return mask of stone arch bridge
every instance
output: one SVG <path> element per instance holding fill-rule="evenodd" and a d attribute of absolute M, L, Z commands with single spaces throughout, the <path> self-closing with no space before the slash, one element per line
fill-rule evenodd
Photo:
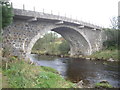
<path fill-rule="evenodd" d="M 76 55 L 89 55 L 96 51 L 100 50 L 102 47 L 102 28 L 98 26 L 84 22 L 72 19 L 65 17 L 49 14 L 44 13 L 40 12 L 30 11 L 18 9 L 14 9 L 14 18 L 13 23 L 4 29 L 3 34 L 3 48 L 5 48 L 9 47 L 9 48 L 12 53 L 12 55 L 22 57 L 28 57 L 28 56 L 31 52 L 31 50 L 36 41 L 43 35 L 47 32 L 50 31 L 54 31 L 60 34 L 64 37 L 64 39 L 68 41 L 70 46 L 70 54 L 71 56 Z"/>

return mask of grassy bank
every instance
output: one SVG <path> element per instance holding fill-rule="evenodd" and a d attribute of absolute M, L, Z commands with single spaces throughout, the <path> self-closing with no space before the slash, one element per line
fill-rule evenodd
<path fill-rule="evenodd" d="M 2 69 L 0 67 L 0 90 L 2 87 Z"/>
<path fill-rule="evenodd" d="M 2 87 L 2 66 L 1 68 L 2 64 L 2 59 L 1 61 L 2 57 L 2 49 L 0 47 L 0 90 Z"/>
<path fill-rule="evenodd" d="M 107 49 L 109 50 L 104 50 L 96 52 L 89 56 L 87 57 L 93 58 L 104 59 L 109 60 L 107 59 L 113 58 L 114 60 L 118 60 L 118 50 L 117 49 L 111 50 Z"/>
<path fill-rule="evenodd" d="M 3 72 L 2 70 L 4 77 L 8 78 L 5 80 L 7 80 L 6 83 L 8 84 L 7 87 L 11 88 L 73 88 L 71 87 L 75 88 L 75 85 L 72 83 L 68 81 L 67 81 L 60 76 L 57 71 L 51 68 L 47 67 L 35 66 L 37 65 L 31 64 L 31 63 L 27 61 L 21 60 L 16 59 L 13 57 L 11 57 L 15 59 L 11 61 L 12 62 L 7 63 L 7 68 L 5 63 L 5 65 L 3 65 Z M 3 87 L 4 88 L 6 88 L 5 85 L 3 85 Z"/>

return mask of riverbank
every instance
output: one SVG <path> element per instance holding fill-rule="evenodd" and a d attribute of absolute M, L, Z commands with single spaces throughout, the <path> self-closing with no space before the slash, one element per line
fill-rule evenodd
<path fill-rule="evenodd" d="M 9 63 L 4 60 L 3 63 L 2 67 L 3 67 L 2 73 L 3 75 L 3 80 L 5 76 L 6 78 L 6 80 L 7 86 L 3 84 L 3 88 L 9 88 L 7 87 L 11 88 L 76 88 L 76 85 L 72 83 L 69 81 L 67 81 L 61 76 L 59 74 L 56 70 L 53 69 L 48 67 L 44 67 L 38 66 L 33 63 L 32 63 L 29 61 L 22 60 L 18 60 L 18 59 L 14 57 L 10 57 Z M 5 81 L 4 79 L 3 81 Z"/>
<path fill-rule="evenodd" d="M 114 61 L 119 61 L 118 57 L 119 55 L 118 54 L 118 50 L 116 49 L 112 50 L 104 50 L 96 52 L 89 56 L 87 57 L 91 58 L 95 58 L 100 60 L 101 58 L 101 60 Z"/>
<path fill-rule="evenodd" d="M 0 67 L 0 89 L 2 89 L 2 69 Z"/>
<path fill-rule="evenodd" d="M 57 71 L 53 69 L 48 67 L 34 65 L 36 64 L 29 61 L 21 60 L 20 60 L 15 57 L 9 57 L 9 61 L 6 59 L 4 59 L 2 69 L 0 68 L 1 71 L 3 75 L 2 76 L 3 81 L 2 84 L 2 88 L 83 88 L 79 86 L 81 85 L 81 81 L 77 83 L 71 83 L 70 81 L 66 81 Z"/>
<path fill-rule="evenodd" d="M 37 63 L 37 65 L 45 66 L 53 68 L 60 72 L 60 73 L 65 79 L 69 80 L 74 83 L 78 83 L 78 85 L 84 85 L 81 87 L 86 88 L 92 88 L 96 85 L 94 84 L 104 80 L 105 82 L 105 80 L 109 82 L 112 85 L 116 87 L 119 87 L 117 86 L 118 80 L 114 77 L 117 77 L 117 73 L 119 73 L 115 70 L 119 67 L 118 66 L 117 62 L 111 62 L 99 60 L 87 60 L 80 58 L 71 58 L 67 57 L 69 58 L 64 57 L 60 58 L 62 57 L 53 56 L 43 55 L 31 54 L 30 58 L 31 58 L 32 61 Z M 111 73 L 108 72 L 111 71 Z M 114 81 L 111 81 L 112 80 Z"/>
<path fill-rule="evenodd" d="M 107 49 L 109 50 L 104 50 L 93 53 L 92 55 L 86 56 L 78 55 L 80 56 L 76 55 L 77 56 L 71 56 L 67 54 L 63 55 L 65 54 L 55 54 L 43 53 L 42 51 L 42 53 L 39 51 L 32 51 L 32 54 L 45 55 L 52 56 L 65 57 L 78 58 L 82 58 L 90 60 L 98 60 L 111 61 L 119 61 L 118 58 L 118 50 L 117 49 L 111 50 Z"/>

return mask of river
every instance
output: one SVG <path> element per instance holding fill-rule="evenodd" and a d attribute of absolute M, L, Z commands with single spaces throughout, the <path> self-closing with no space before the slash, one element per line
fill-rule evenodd
<path fill-rule="evenodd" d="M 102 80 L 107 80 L 112 86 L 116 87 L 120 87 L 120 77 L 117 75 L 119 75 L 118 70 L 118 63 L 116 62 L 111 62 L 105 61 L 99 60 L 101 61 L 95 60 L 93 61 L 84 59 L 70 58 L 63 58 L 55 56 L 47 56 L 43 55 L 31 54 L 30 57 L 31 60 L 35 62 L 39 65 L 42 66 L 46 66 L 51 67 L 59 71 L 60 73 L 64 78 L 73 82 L 77 82 L 81 80 L 83 81 L 84 86 L 91 87 L 93 87 L 95 83 L 100 82 Z"/>

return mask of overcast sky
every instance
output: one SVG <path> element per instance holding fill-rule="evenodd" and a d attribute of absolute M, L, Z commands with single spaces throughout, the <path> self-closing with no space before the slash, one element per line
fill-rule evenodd
<path fill-rule="evenodd" d="M 67 17 L 71 17 L 75 19 L 77 18 L 79 20 L 85 21 L 102 26 L 107 27 L 109 27 L 111 23 L 110 22 L 110 18 L 111 18 L 118 15 L 118 1 L 120 1 L 120 0 L 11 0 L 9 1 L 13 2 L 13 6 L 14 8 L 18 8 L 22 9 L 24 3 L 25 7 L 25 9 L 29 10 L 33 10 L 34 5 L 35 6 L 35 10 L 38 11 L 42 12 L 44 7 L 44 11 L 47 13 L 51 13 L 51 9 L 53 13 L 54 14 L 58 15 L 58 12 L 61 16 L 65 16 L 65 13 Z"/>

